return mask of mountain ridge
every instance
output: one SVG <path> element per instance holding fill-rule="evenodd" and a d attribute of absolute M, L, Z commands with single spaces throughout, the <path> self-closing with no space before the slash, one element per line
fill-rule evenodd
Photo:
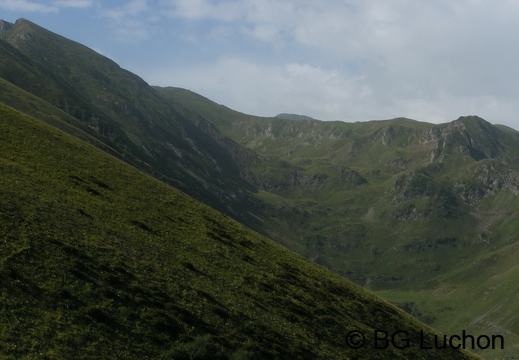
<path fill-rule="evenodd" d="M 519 203 L 516 199 L 518 172 L 519 137 L 517 131 L 503 126 L 496 126 L 476 117 L 463 117 L 445 124 L 431 124 L 403 118 L 352 123 L 258 117 L 237 112 L 185 89 L 150 87 L 139 77 L 121 69 L 118 65 L 88 49 L 24 20 L 0 37 L 0 100 L 94 145 L 163 181 L 181 189 L 314 262 L 374 291 L 419 319 L 448 333 L 455 333 L 463 329 L 481 334 L 495 332 L 506 335 L 509 348 L 502 352 L 482 351 L 488 359 L 512 355 L 519 340 L 518 320 L 497 314 L 495 308 L 511 314 L 518 309 L 510 300 L 516 291 L 513 252 L 516 248 L 517 218 Z M 111 191 L 80 175 L 70 180 L 98 200 Z M 133 228 L 151 236 L 160 235 L 160 224 L 148 219 L 130 219 Z M 477 304 L 470 301 L 485 293 Z M 500 279 L 497 287 L 491 279 Z"/>
<path fill-rule="evenodd" d="M 282 113 L 277 115 L 276 114 L 275 118 L 279 118 L 291 120 L 317 120 L 309 116 L 297 114 L 286 113 Z"/>
<path fill-rule="evenodd" d="M 254 207 L 247 192 L 254 191 L 254 187 L 243 177 L 235 161 L 240 158 L 254 156 L 250 151 L 236 147 L 231 140 L 225 139 L 211 125 L 202 119 L 188 120 L 159 96 L 143 80 L 120 67 L 111 60 L 100 55 L 88 48 L 52 33 L 26 20 L 21 20 L 1 37 L 21 52 L 14 54 L 17 58 L 0 68 L 0 74 L 15 85 L 41 98 L 79 120 L 90 129 L 94 130 L 93 135 L 120 152 L 121 156 L 129 156 L 140 160 L 141 169 L 152 172 L 195 196 L 244 221 L 254 228 L 255 216 L 249 216 L 247 208 Z M 24 68 L 35 69 L 30 59 L 39 59 L 39 69 L 34 76 L 14 76 L 11 64 L 19 62 L 20 56 L 29 63 Z M 56 61 L 44 60 L 54 58 L 58 53 L 60 58 Z"/>
<path fill-rule="evenodd" d="M 201 359 L 335 358 L 380 356 L 380 351 L 367 346 L 361 349 L 349 348 L 344 337 L 351 328 L 370 333 L 381 327 L 390 331 L 404 328 L 412 342 L 405 349 L 389 348 L 383 354 L 392 358 L 435 358 L 447 354 L 454 359 L 476 358 L 466 352 L 455 350 L 423 350 L 418 345 L 422 331 L 431 339 L 438 334 L 382 300 L 321 267 L 311 263 L 175 189 L 73 137 L 40 121 L 0 103 L 0 185 L 0 236 L 8 241 L 1 241 L 0 276 L 0 317 L 6 325 L 0 335 L 0 354 L 8 359 L 32 357 L 92 359 L 98 357 Z"/>
<path fill-rule="evenodd" d="M 1 19 L 0 20 L 0 36 L 5 32 L 9 30 L 13 27 L 14 24 L 8 22 Z"/>
<path fill-rule="evenodd" d="M 488 327 L 478 320 L 476 313 L 490 311 L 501 304 L 511 311 L 516 308 L 506 300 L 515 290 L 500 288 L 502 300 L 485 298 L 480 306 L 469 302 L 478 293 L 468 288 L 457 274 L 459 270 L 467 275 L 467 283 L 477 277 L 479 291 L 488 293 L 489 279 L 498 276 L 507 266 L 514 268 L 513 256 L 502 255 L 500 248 L 517 247 L 512 224 L 519 211 L 515 200 L 503 200 L 509 196 L 517 196 L 519 141 L 519 132 L 506 127 L 493 125 L 477 116 L 466 116 L 441 124 L 431 124 L 403 118 L 352 123 L 261 118 L 235 112 L 191 93 L 169 88 L 160 90 L 173 101 L 181 101 L 194 107 L 225 134 L 245 146 L 265 156 L 274 156 L 300 167 L 293 179 L 307 177 L 296 186 L 259 185 L 261 197 L 271 204 L 268 210 L 272 217 L 271 228 L 282 229 L 275 236 L 284 245 L 372 290 L 406 309 L 421 319 L 449 332 L 460 326 L 459 317 L 479 331 L 488 331 Z M 514 320 L 505 319 L 507 329 L 494 325 L 512 338 L 517 338 Z M 344 172 L 358 175 L 359 182 L 344 182 Z M 494 252 L 504 259 L 500 266 L 489 260 Z M 467 264 L 490 264 L 477 273 Z M 459 315 L 462 309 L 474 312 L 474 318 Z M 489 351 L 484 354 L 489 358 L 499 358 L 499 353 Z"/>

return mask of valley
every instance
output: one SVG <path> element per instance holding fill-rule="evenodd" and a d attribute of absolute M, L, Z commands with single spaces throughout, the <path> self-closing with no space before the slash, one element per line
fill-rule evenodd
<path fill-rule="evenodd" d="M 266 156 L 276 156 L 300 168 L 276 183 L 254 183 L 260 188 L 257 197 L 270 204 L 271 228 L 279 231 L 271 236 L 289 248 L 377 293 L 423 321 L 447 332 L 462 329 L 484 333 L 498 331 L 515 343 L 517 338 L 514 299 L 518 290 L 513 279 L 517 276 L 514 252 L 518 248 L 516 218 L 519 207 L 517 181 L 518 132 L 503 126 L 495 126 L 476 116 L 462 117 L 450 123 L 435 125 L 407 119 L 399 119 L 359 123 L 325 122 L 309 119 L 261 118 L 239 113 L 183 89 L 168 88 L 160 90 L 173 102 L 190 104 L 224 133 L 242 145 Z M 498 358 L 502 355 L 490 350 L 486 356 Z M 515 354 L 516 347 L 508 350 L 509 355 Z"/>
<path fill-rule="evenodd" d="M 125 355 L 153 353 L 157 356 L 192 356 L 195 347 L 221 353 L 222 358 L 256 356 L 340 358 L 347 356 L 373 357 L 368 348 L 359 353 L 344 347 L 343 329 L 410 328 L 415 339 L 420 330 L 435 328 L 445 334 L 499 335 L 505 337 L 506 349 L 475 349 L 485 359 L 513 358 L 519 347 L 517 264 L 514 253 L 518 250 L 519 132 L 472 115 L 442 125 L 402 118 L 362 122 L 323 121 L 289 114 L 268 118 L 239 113 L 185 89 L 154 87 L 90 49 L 22 19 L 0 33 L 0 99 L 2 106 L 3 217 L 5 245 L 2 266 L 4 309 L 1 316 L 20 321 L 0 338 L 6 347 L 30 328 L 39 334 L 36 343 L 8 351 L 11 357 L 43 351 L 50 357 L 64 355 L 76 335 L 91 345 L 84 358 L 99 352 L 106 344 L 81 326 L 69 327 L 75 322 L 90 323 L 105 337 L 116 328 L 116 350 Z M 386 358 L 437 358 L 437 353 L 411 347 L 403 352 L 393 348 Z M 131 329 L 137 329 L 144 340 L 131 349 Z M 50 339 L 60 346 L 51 349 L 42 344 Z M 454 352 L 448 358 L 463 358 L 470 355 Z M 374 296 L 373 292 L 412 316 Z M 53 300 L 59 304 L 45 315 Z M 159 344 L 161 350 L 152 350 L 149 343 Z M 71 274 L 66 278 L 53 279 L 58 274 Z M 236 344 L 245 341 L 248 345 L 238 349 Z"/>

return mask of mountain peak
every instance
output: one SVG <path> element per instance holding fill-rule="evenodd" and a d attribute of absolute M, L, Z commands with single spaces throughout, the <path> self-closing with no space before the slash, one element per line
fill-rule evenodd
<path fill-rule="evenodd" d="M 0 36 L 7 31 L 11 29 L 11 28 L 15 25 L 11 23 L 4 20 L 0 19 Z"/>
<path fill-rule="evenodd" d="M 462 125 L 466 130 L 471 131 L 481 131 L 492 137 L 496 137 L 499 136 L 499 131 L 494 125 L 480 117 L 473 115 L 469 116 L 461 116 L 456 120 L 451 123 L 457 125 Z"/>
<path fill-rule="evenodd" d="M 438 126 L 440 130 L 441 145 L 438 149 L 438 153 L 466 153 L 476 161 L 487 158 L 493 159 L 499 156 L 503 152 L 505 148 L 501 141 L 503 133 L 493 125 L 480 117 L 472 115 L 473 116 L 462 116 L 452 122 Z"/>
<path fill-rule="evenodd" d="M 473 123 L 486 124 L 491 125 L 493 124 L 491 124 L 482 118 L 476 115 L 468 115 L 466 116 L 461 116 L 456 120 L 452 121 L 452 123 L 458 123 L 458 122 L 466 124 Z"/>
<path fill-rule="evenodd" d="M 23 18 L 18 18 L 14 24 L 1 20 L 4 22 L 0 24 L 0 36 L 12 45 L 16 47 L 15 43 L 22 43 L 34 39 L 32 35 L 36 32 L 44 33 L 49 31 Z"/>
<path fill-rule="evenodd" d="M 289 120 L 317 120 L 313 118 L 305 115 L 294 114 L 286 113 L 282 113 L 277 115 L 274 117 Z"/>

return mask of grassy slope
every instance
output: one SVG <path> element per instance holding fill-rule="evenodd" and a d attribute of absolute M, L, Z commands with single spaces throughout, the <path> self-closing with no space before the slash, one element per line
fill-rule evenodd
<path fill-rule="evenodd" d="M 358 123 L 299 121 L 255 117 L 233 111 L 187 90 L 175 88 L 158 88 L 159 92 L 171 101 L 192 107 L 239 143 L 266 155 L 277 155 L 284 160 L 298 165 L 306 175 L 326 174 L 325 180 L 294 188 L 259 192 L 262 199 L 271 204 L 270 213 L 273 219 L 273 238 L 309 258 L 351 278 L 404 308 L 415 316 L 448 332 L 458 332 L 464 329 L 480 333 L 499 333 L 507 336 L 508 346 L 505 352 L 489 351 L 483 354 L 489 358 L 502 358 L 517 353 L 519 317 L 509 315 L 517 312 L 516 299 L 518 274 L 514 252 L 517 245 L 519 203 L 513 190 L 517 179 L 518 133 L 512 129 L 491 125 L 479 119 L 469 117 L 451 124 L 435 125 L 404 119 Z M 366 178 L 367 183 L 355 187 L 343 180 L 337 170 L 341 166 L 352 168 Z"/>
<path fill-rule="evenodd" d="M 405 350 L 347 349 L 344 336 L 350 329 L 406 329 L 416 335 L 423 325 L 358 287 L 278 246 L 208 207 L 50 126 L 0 105 L 0 239 L 0 318 L 3 325 L 0 331 L 0 352 L 4 358 L 187 358 L 323 358 L 436 358 L 447 355 L 444 350 L 420 350 L 415 346 Z M 465 358 L 462 353 L 449 353 L 450 358 Z"/>
<path fill-rule="evenodd" d="M 68 115 L 61 119 L 83 130 L 87 130 L 122 156 L 130 163 L 179 188 L 257 229 L 257 216 L 249 214 L 257 204 L 251 202 L 250 192 L 256 189 L 242 177 L 240 163 L 246 163 L 255 158 L 255 153 L 239 146 L 233 141 L 225 137 L 209 123 L 188 112 L 180 113 L 173 108 L 139 77 L 119 67 L 116 63 L 84 46 L 48 31 L 26 20 L 20 19 L 11 29 L 3 34 L 0 43 L 0 76 L 17 87 L 47 102 L 47 108 L 42 107 L 40 111 L 48 113 L 49 105 Z M 7 104 L 25 112 L 26 102 L 23 98 L 10 97 Z"/>
<path fill-rule="evenodd" d="M 343 123 L 330 123 L 324 133 L 320 127 L 323 123 L 309 121 L 301 122 L 305 136 L 293 143 L 290 138 L 301 133 L 301 128 L 293 127 L 283 135 L 283 131 L 293 122 L 266 123 L 264 119 L 245 116 L 257 122 L 251 134 L 261 140 L 248 144 L 264 154 L 282 154 L 288 159 L 297 160 L 295 164 L 258 158 L 232 145 L 198 116 L 198 110 L 205 111 L 202 117 L 217 116 L 231 127 L 245 115 L 229 111 L 223 107 L 206 106 L 195 100 L 197 112 L 188 101 L 180 107 L 177 101 L 173 109 L 139 78 L 119 68 L 116 64 L 84 47 L 44 30 L 22 19 L 4 37 L 26 55 L 8 46 L 4 50 L 15 60 L 3 66 L 2 76 L 23 88 L 47 100 L 48 104 L 62 110 L 51 109 L 38 103 L 37 99 L 18 92 L 7 101 L 21 109 L 48 121 L 49 113 L 53 124 L 63 128 L 57 119 L 65 120 L 69 125 L 66 130 L 87 139 L 89 134 L 109 147 L 120 156 L 131 153 L 140 165 L 151 164 L 152 172 L 159 176 L 167 172 L 165 179 L 183 183 L 184 188 L 235 215 L 257 210 L 248 200 L 241 173 L 243 164 L 253 163 L 254 167 L 245 169 L 247 179 L 268 190 L 259 193 L 261 200 L 273 201 L 275 206 L 265 206 L 268 217 L 263 227 L 273 238 L 322 264 L 337 269 L 361 283 L 369 278 L 373 287 L 386 286 L 401 274 L 426 263 L 426 269 L 436 269 L 437 258 L 446 264 L 455 262 L 458 256 L 446 247 L 426 262 L 421 259 L 408 261 L 408 254 L 393 254 L 390 250 L 396 245 L 408 246 L 414 237 L 400 238 L 409 227 L 404 226 L 388 234 L 384 218 L 377 213 L 373 218 L 377 221 L 367 223 L 359 218 L 370 214 L 369 204 L 376 205 L 390 179 L 399 170 L 383 162 L 392 160 L 392 155 L 380 144 L 370 149 L 365 146 L 374 140 L 386 140 L 397 135 L 406 135 L 407 128 L 424 128 L 428 125 L 403 119 L 391 122 L 371 122 L 367 128 L 354 123 L 345 133 Z M 337 166 L 345 161 L 369 180 L 370 187 L 351 184 L 351 172 L 343 168 L 337 177 Z M 413 159 L 421 157 L 405 150 L 406 140 L 394 144 L 398 154 Z M 427 272 L 411 278 L 406 287 L 424 283 L 431 276 Z M 383 167 L 380 173 L 373 173 L 373 158 Z M 362 140 L 350 145 L 346 138 L 352 134 Z M 240 186 L 229 185 L 229 174 L 237 182 Z M 250 214 L 249 220 L 257 220 L 257 214 Z M 284 135 L 282 144 L 274 137 Z M 155 136 L 168 133 L 167 139 Z M 235 135 L 244 130 L 233 128 Z M 347 257 L 337 258 L 337 254 L 347 254 Z M 246 200 L 238 205 L 235 199 Z M 69 117 L 62 117 L 63 111 L 68 113 Z M 438 224 L 434 222 L 431 227 L 436 229 Z M 381 206 L 390 209 L 386 202 Z M 84 122 L 77 125 L 77 118 Z"/>

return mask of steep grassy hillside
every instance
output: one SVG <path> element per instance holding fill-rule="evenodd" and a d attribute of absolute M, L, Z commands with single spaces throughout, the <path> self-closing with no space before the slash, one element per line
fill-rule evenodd
<path fill-rule="evenodd" d="M 181 189 L 256 229 L 261 230 L 257 207 L 261 207 L 249 194 L 258 190 L 244 177 L 250 173 L 262 177 L 270 176 L 263 171 L 265 162 L 270 162 L 222 135 L 215 127 L 191 111 L 179 111 L 170 105 L 139 77 L 119 67 L 116 63 L 84 46 L 48 31 L 24 19 L 19 19 L 0 35 L 0 77 L 17 88 L 16 94 L 7 93 L 1 97 L 7 104 L 44 120 L 58 118 L 88 134 L 112 150 L 129 163 Z M 27 106 L 38 98 L 48 103 L 44 106 Z M 275 160 L 267 168 L 282 168 L 282 162 Z"/>
<path fill-rule="evenodd" d="M 3 358 L 151 358 L 199 359 L 314 358 L 330 359 L 359 358 L 469 358 L 460 352 L 444 350 L 420 350 L 417 343 L 420 329 L 432 337 L 432 331 L 383 301 L 322 268 L 308 262 L 178 191 L 62 132 L 0 104 L 0 304 L 0 353 Z M 355 328 L 369 333 L 374 329 L 405 329 L 412 335 L 412 346 L 406 349 L 375 350 L 369 346 L 356 350 L 348 348 L 345 335 Z"/>

